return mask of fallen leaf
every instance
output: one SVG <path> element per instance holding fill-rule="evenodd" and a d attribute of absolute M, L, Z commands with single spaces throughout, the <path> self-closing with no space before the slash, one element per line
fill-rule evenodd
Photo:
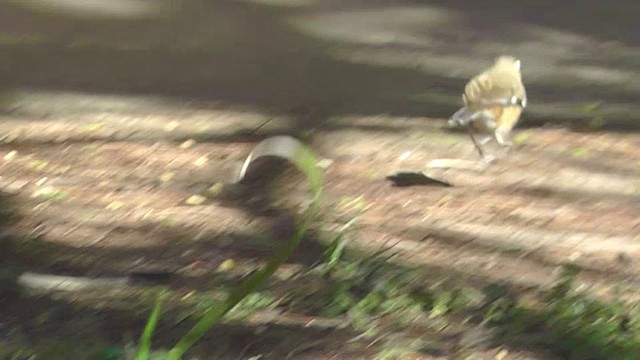
<path fill-rule="evenodd" d="M 94 124 L 90 124 L 84 127 L 83 130 L 86 132 L 93 132 L 102 129 L 105 125 L 102 123 L 92 123 Z"/>
<path fill-rule="evenodd" d="M 218 182 L 207 189 L 207 193 L 212 196 L 216 196 L 220 194 L 222 191 L 224 187 L 224 184 L 220 182 Z"/>
<path fill-rule="evenodd" d="M 202 196 L 198 195 L 191 195 L 185 202 L 186 204 L 191 205 L 200 205 L 206 201 L 206 198 Z"/>
<path fill-rule="evenodd" d="M 165 125 L 164 130 L 168 132 L 174 131 L 178 126 L 179 128 L 180 123 L 176 121 L 172 121 Z"/>
<path fill-rule="evenodd" d="M 206 164 L 208 161 L 209 160 L 207 156 L 202 156 L 200 157 L 194 161 L 194 165 L 200 167 Z"/>
<path fill-rule="evenodd" d="M 106 206 L 106 209 L 111 210 L 118 210 L 122 208 L 125 204 L 124 202 L 118 201 L 113 201 Z"/>
<path fill-rule="evenodd" d="M 19 136 L 20 135 L 13 133 L 9 133 L 11 134 L 6 135 L 3 140 L 4 143 L 9 144 L 15 141 Z"/>
<path fill-rule="evenodd" d="M 523 144 L 529 141 L 531 137 L 531 135 L 527 133 L 520 133 L 513 137 L 513 143 L 518 144 Z"/>
<path fill-rule="evenodd" d="M 572 149 L 572 156 L 577 158 L 581 158 L 587 156 L 588 154 L 588 149 L 580 147 L 579 147 Z"/>
<path fill-rule="evenodd" d="M 363 209 L 366 205 L 366 199 L 361 195 L 357 197 L 345 197 L 341 198 L 338 207 L 343 211 L 355 211 Z"/>
<path fill-rule="evenodd" d="M 508 354 L 508 351 L 505 349 L 504 349 L 500 351 L 495 355 L 495 360 L 504 360 Z"/>
<path fill-rule="evenodd" d="M 412 154 L 412 152 L 410 151 L 405 151 L 399 158 L 398 160 L 401 161 L 403 161 L 409 158 Z"/>
<path fill-rule="evenodd" d="M 452 195 L 446 194 L 436 202 L 435 206 L 438 207 L 440 207 L 446 205 L 453 200 L 454 200 L 454 197 Z"/>
<path fill-rule="evenodd" d="M 196 144 L 195 140 L 191 139 L 184 141 L 180 146 L 180 148 L 185 149 L 187 149 L 191 147 Z"/>
<path fill-rule="evenodd" d="M 13 150 L 12 150 L 4 156 L 4 160 L 10 161 L 11 160 L 17 156 L 17 151 Z"/>
<path fill-rule="evenodd" d="M 166 172 L 162 174 L 161 173 L 159 180 L 164 183 L 169 181 L 173 178 L 175 174 L 171 172 Z"/>
<path fill-rule="evenodd" d="M 40 187 L 41 186 L 45 184 L 48 179 L 47 177 L 44 177 L 40 179 L 36 182 L 36 185 Z"/>
<path fill-rule="evenodd" d="M 234 268 L 235 268 L 236 263 L 235 262 L 233 259 L 227 259 L 220 264 L 217 269 L 218 271 L 222 271 L 224 272 L 232 270 Z"/>
<path fill-rule="evenodd" d="M 44 170 L 48 165 L 48 163 L 47 161 L 37 160 L 31 160 L 26 164 L 27 168 L 40 171 Z"/>
<path fill-rule="evenodd" d="M 33 193 L 31 197 L 40 197 L 44 198 L 48 200 L 55 200 L 53 201 L 65 200 L 67 197 L 65 193 L 57 189 L 50 187 L 47 187 L 40 189 Z"/>
<path fill-rule="evenodd" d="M 574 262 L 579 259 L 582 255 L 582 253 L 578 251 L 575 251 L 570 254 L 568 259 L 570 260 L 568 261 Z"/>

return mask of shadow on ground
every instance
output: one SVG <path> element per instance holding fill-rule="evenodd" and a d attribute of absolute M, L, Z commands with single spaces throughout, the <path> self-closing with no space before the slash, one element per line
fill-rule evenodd
<path fill-rule="evenodd" d="M 25 88 L 57 92 L 66 91 L 95 94 L 163 95 L 185 99 L 220 102 L 233 106 L 248 106 L 263 112 L 292 115 L 297 120 L 291 131 L 319 127 L 329 116 L 343 114 L 390 114 L 400 116 L 447 117 L 459 106 L 459 94 L 465 80 L 485 66 L 498 54 L 511 53 L 523 58 L 525 77 L 530 88 L 531 106 L 524 119 L 525 124 L 533 125 L 564 120 L 590 120 L 595 114 L 584 114 L 578 108 L 596 102 L 602 102 L 598 115 L 604 117 L 606 125 L 637 128 L 635 100 L 640 93 L 637 75 L 640 53 L 635 27 L 637 7 L 630 2 L 608 6 L 594 0 L 571 10 L 570 20 L 552 0 L 519 5 L 503 1 L 481 4 L 463 1 L 396 1 L 392 3 L 325 2 L 321 4 L 284 7 L 246 2 L 182 0 L 163 17 L 146 19 L 88 19 L 62 13 L 36 13 L 10 5 L 2 4 L 4 41 L 0 41 L 3 56 L 0 60 L 1 86 L 8 91 Z M 5 109 L 19 112 L 8 99 Z"/>
<path fill-rule="evenodd" d="M 564 357 L 574 354 L 589 354 L 589 359 L 607 359 L 626 351 L 588 333 L 574 331 L 576 325 L 559 313 L 522 308 L 512 311 L 515 299 L 522 293 L 539 291 L 472 275 L 446 266 L 409 266 L 380 260 L 373 263 L 373 271 L 342 281 L 328 277 L 307 276 L 302 279 L 273 279 L 266 289 L 276 297 L 298 293 L 297 301 L 285 301 L 280 304 L 281 309 L 312 317 L 324 314 L 346 294 L 357 303 L 381 288 L 379 284 L 389 281 L 405 283 L 400 289 L 413 296 L 422 296 L 421 304 L 426 315 L 434 308 L 438 292 L 429 292 L 436 287 L 444 286 L 456 293 L 470 289 L 486 292 L 483 299 L 459 313 L 446 315 L 448 323 L 465 325 L 453 334 L 434 331 L 436 319 L 428 319 L 416 326 L 427 342 L 440 344 L 435 348 L 426 346 L 421 352 L 432 357 L 463 351 L 508 345 L 512 348 Z M 18 346 L 38 348 L 53 356 L 67 356 L 75 351 L 89 352 L 107 351 L 110 345 L 135 341 L 144 325 L 154 293 L 140 287 L 123 300 L 115 300 L 112 288 L 98 289 L 95 293 L 74 295 L 75 301 L 69 302 L 62 297 L 26 294 L 4 277 L 1 299 L 6 327 L 13 330 L 7 341 L 10 350 L 16 341 Z M 177 297 L 195 290 L 204 292 L 236 285 L 242 274 L 225 276 L 215 272 L 215 268 L 223 259 L 234 258 L 239 262 L 263 260 L 273 252 L 274 242 L 256 247 L 250 236 L 237 236 L 225 246 L 210 240 L 219 234 L 206 235 L 197 242 L 184 240 L 196 238 L 189 229 L 173 228 L 162 233 L 169 241 L 160 246 L 137 249 L 80 249 L 40 239 L 3 238 L 3 271 L 22 269 L 79 275 L 94 274 L 120 275 L 126 266 L 143 254 L 159 268 L 184 268 L 200 259 L 201 255 L 216 254 L 217 259 L 208 258 L 204 274 L 176 276 L 169 282 Z M 194 349 L 192 353 L 215 354 L 229 359 L 263 353 L 265 359 L 280 359 L 293 354 L 324 355 L 340 349 L 341 356 L 347 356 L 343 349 L 335 346 L 359 337 L 360 332 L 352 329 L 321 328 L 299 324 L 268 323 L 260 325 L 233 322 L 215 327 Z M 187 303 L 176 301 L 167 306 L 154 339 L 155 346 L 169 346 L 177 341 L 176 334 L 183 334 L 192 322 L 186 314 L 195 314 L 198 310 Z M 312 233 L 299 252 L 289 261 L 307 270 L 326 247 L 326 242 L 316 243 Z M 479 321 L 496 310 L 490 306 L 496 300 L 503 316 L 492 325 L 480 325 Z M 369 253 L 350 252 L 346 257 L 355 263 L 369 257 Z M 146 233 L 160 225 L 148 223 L 131 230 Z M 85 343 L 87 348 L 70 346 L 69 339 Z M 175 260 L 188 249 L 192 255 Z M 501 293 L 496 297 L 490 292 L 497 287 Z M 486 334 L 475 340 L 479 328 Z M 360 348 L 354 354 L 362 357 L 364 349 Z M 344 315 L 349 308 L 345 308 L 335 315 Z"/>
<path fill-rule="evenodd" d="M 297 133 L 321 126 L 330 116 L 348 114 L 444 117 L 455 110 L 463 82 L 498 53 L 513 52 L 525 59 L 526 75 L 531 83 L 532 110 L 526 120 L 533 125 L 565 118 L 596 116 L 576 113 L 576 106 L 603 100 L 603 111 L 613 110 L 605 119 L 619 126 L 636 127 L 634 101 L 638 94 L 638 35 L 631 31 L 635 6 L 630 3 L 616 8 L 604 8 L 591 1 L 576 10 L 569 22 L 559 18 L 558 4 L 546 1 L 518 6 L 495 1 L 492 5 L 433 1 L 385 3 L 328 2 L 310 7 L 282 8 L 238 2 L 184 0 L 166 18 L 146 20 L 84 20 L 65 15 L 37 14 L 4 4 L 0 8 L 0 29 L 10 34 L 0 42 L 0 87 L 9 94 L 3 103 L 6 114 L 27 114 L 11 97 L 13 90 L 26 88 L 43 91 L 173 97 L 184 100 L 220 101 L 232 107 L 249 107 L 265 113 L 290 115 L 294 120 L 289 130 Z M 224 234 L 229 241 L 220 245 L 220 234 L 204 234 L 196 244 L 191 230 L 176 227 L 157 232 L 161 246 L 134 249 L 76 248 L 34 237 L 5 236 L 0 254 L 3 268 L 38 270 L 79 275 L 120 275 L 141 257 L 172 270 L 200 262 L 207 274 L 229 257 L 251 264 L 273 252 L 274 242 L 261 240 L 253 234 Z M 86 314 L 88 323 L 100 322 L 110 342 L 121 342 L 123 335 L 135 327 L 133 338 L 137 337 L 147 313 L 112 309 L 108 303 L 97 316 L 94 309 L 80 309 L 52 298 L 26 299 L 9 290 L 3 297 L 5 317 L 22 326 L 29 342 L 64 321 L 69 329 L 60 333 L 62 337 L 78 334 L 77 320 Z M 325 335 L 299 326 L 281 327 L 258 336 L 252 326 L 229 325 L 216 329 L 204 346 L 219 347 L 221 337 L 230 336 L 228 354 L 237 355 L 256 339 L 261 344 L 252 351 L 275 353 L 273 359 L 280 359 L 298 343 Z M 556 355 L 566 356 L 565 337 L 572 329 L 564 319 L 552 319 L 536 329 L 527 328 L 525 333 L 559 329 L 537 347 L 563 348 Z M 422 267 L 424 283 L 439 281 L 441 274 L 478 288 L 490 283 L 489 279 L 477 279 L 451 268 Z M 208 275 L 176 277 L 170 285 L 184 290 L 208 288 L 237 281 Z M 326 249 L 313 232 L 290 263 L 307 267 Z M 285 239 L 292 233 L 290 218 L 266 218 L 279 239 Z M 119 231 L 144 234 L 163 225 L 148 223 Z M 48 328 L 37 322 L 43 308 L 56 308 Z M 495 336 L 494 345 L 532 346 L 505 337 Z M 526 320 L 537 325 L 543 315 L 533 311 L 511 322 Z M 357 334 L 334 332 L 332 342 L 341 344 Z M 159 337 L 170 343 L 176 327 L 160 328 Z M 610 344 L 595 342 L 595 353 L 611 354 Z M 369 284 L 358 284 L 353 296 L 361 296 Z M 496 14 L 502 21 L 484 18 L 485 14 Z M 507 321 L 504 329 L 521 329 Z M 257 217 L 253 207 L 243 209 Z M 590 21 L 598 13 L 598 21 Z"/>

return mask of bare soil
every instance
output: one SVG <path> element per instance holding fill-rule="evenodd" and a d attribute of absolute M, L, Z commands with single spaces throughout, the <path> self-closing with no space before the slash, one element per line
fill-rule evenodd
<path fill-rule="evenodd" d="M 378 117 L 335 119 L 335 123 L 348 122 L 354 129 L 335 131 L 316 130 L 311 146 L 322 156 L 334 160 L 326 172 L 326 200 L 335 220 L 322 226 L 335 227 L 366 208 L 353 235 L 356 247 L 373 251 L 392 244 L 406 263 L 422 266 L 437 279 L 446 274 L 471 283 L 505 281 L 524 292 L 545 289 L 552 285 L 560 265 L 571 262 L 584 268 L 580 281 L 587 291 L 604 299 L 619 295 L 616 284 L 631 301 L 638 295 L 637 265 L 639 238 L 640 157 L 632 151 L 639 143 L 634 135 L 571 132 L 558 128 L 524 130 L 528 139 L 492 166 L 483 171 L 427 169 L 428 161 L 439 158 L 478 159 L 466 135 L 443 130 L 443 120 Z M 226 258 L 248 266 L 268 254 L 278 244 L 252 239 L 252 234 L 269 230 L 267 217 L 211 199 L 202 205 L 186 205 L 185 200 L 219 182 L 229 179 L 257 140 L 219 143 L 201 141 L 186 149 L 171 138 L 178 132 L 189 139 L 189 124 L 198 119 L 185 115 L 176 130 L 163 129 L 170 119 L 141 115 L 147 129 L 111 122 L 98 129 L 76 127 L 64 119 L 6 121 L 1 127 L 4 134 L 20 134 L 16 140 L 2 146 L 2 189 L 19 219 L 13 223 L 11 233 L 23 239 L 14 246 L 19 257 L 7 261 L 28 271 L 87 276 L 114 276 L 136 271 L 174 271 L 182 276 L 171 285 L 177 295 L 209 287 L 216 281 L 208 278 Z M 451 183 L 452 187 L 429 186 L 395 187 L 385 177 L 400 171 L 420 171 Z M 144 316 L 133 322 L 110 316 L 103 325 L 111 341 L 119 342 L 123 333 L 140 330 Z M 73 296 L 74 303 L 109 306 L 109 291 Z M 303 243 L 301 253 L 291 261 L 303 264 L 314 258 L 314 243 Z M 359 122 L 394 126 L 394 132 L 356 129 Z M 136 129 L 138 139 L 116 140 L 113 134 Z M 225 111 L 200 112 L 196 118 L 224 118 Z M 346 358 L 349 351 L 333 341 L 340 358 Z M 236 113 L 238 123 L 251 123 L 251 119 Z M 160 334 L 179 333 L 179 327 L 165 330 Z M 8 308 L 20 308 L 23 304 L 8 304 Z M 65 320 L 74 323 L 79 313 Z M 521 358 L 516 351 L 506 358 Z M 29 316 L 36 316 L 37 309 L 30 309 Z M 115 292 L 110 297 L 120 298 L 123 294 Z M 277 348 L 268 351 L 277 357 Z M 331 358 L 326 352 L 318 358 Z"/>
<path fill-rule="evenodd" d="M 0 5 L 2 111 L 0 122 L 0 189 L 9 220 L 3 226 L 3 267 L 25 271 L 97 277 L 126 275 L 134 271 L 166 271 L 178 274 L 169 284 L 175 295 L 170 320 L 189 308 L 182 302 L 191 292 L 211 289 L 223 281 L 213 273 L 224 260 L 235 259 L 239 269 L 253 268 L 279 245 L 258 235 L 272 230 L 286 234 L 272 217 L 259 212 L 252 203 L 220 201 L 210 196 L 203 204 L 187 205 L 187 199 L 231 178 L 257 141 L 273 134 L 292 134 L 304 139 L 319 156 L 333 161 L 326 171 L 325 207 L 332 216 L 318 226 L 335 229 L 363 211 L 352 234 L 352 246 L 370 251 L 392 245 L 400 251 L 398 263 L 423 267 L 431 284 L 447 276 L 472 285 L 504 281 L 524 295 L 549 288 L 563 263 L 580 265 L 582 289 L 597 298 L 639 300 L 640 235 L 640 137 L 620 128 L 637 130 L 638 39 L 625 30 L 627 17 L 603 17 L 607 34 L 560 21 L 548 11 L 532 5 L 500 24 L 487 24 L 472 15 L 493 10 L 460 4 L 449 9 L 439 2 L 399 3 L 384 16 L 383 4 L 356 2 L 339 18 L 345 2 L 328 2 L 307 8 L 184 0 L 168 17 L 157 20 L 94 20 Z M 120 344 L 138 339 L 150 306 L 146 286 L 22 298 L 7 291 L 0 299 L 0 333 L 31 345 L 43 339 Z M 478 159 L 466 134 L 445 130 L 445 115 L 455 111 L 463 81 L 486 64 L 494 52 L 514 51 L 524 58 L 525 79 L 531 83 L 531 109 L 515 134 L 516 147 L 509 155 L 491 147 L 502 159 L 483 171 L 427 168 L 431 159 Z M 347 330 L 309 326 L 309 317 L 289 313 L 258 325 L 240 322 L 217 327 L 193 352 L 232 359 L 263 355 L 263 359 L 371 359 L 378 349 Z M 502 344 L 489 349 L 475 348 L 468 359 L 547 359 L 546 354 Z M 464 330 L 450 335 L 435 334 L 440 351 L 416 355 L 415 359 L 459 359 Z M 449 187 L 431 186 L 393 187 L 387 177 L 401 171 L 422 172 L 453 185 Z M 310 238 L 287 266 L 293 268 L 315 261 L 321 248 Z M 158 330 L 158 344 L 169 345 L 186 329 L 185 324 L 163 323 Z M 574 132 L 565 120 L 583 123 L 604 117 L 603 128 Z M 602 100 L 603 106 L 589 113 L 577 108 Z M 429 23 L 412 16 L 412 5 L 419 14 L 430 14 Z M 295 22 L 309 25 L 294 31 Z"/>

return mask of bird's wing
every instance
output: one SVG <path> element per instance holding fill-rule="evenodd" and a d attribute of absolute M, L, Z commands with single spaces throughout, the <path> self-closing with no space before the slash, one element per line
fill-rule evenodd
<path fill-rule="evenodd" d="M 471 110 L 465 106 L 461 108 L 450 117 L 448 121 L 449 126 L 461 126 L 459 127 L 465 126 L 469 124 L 473 118 L 475 112 Z"/>
<path fill-rule="evenodd" d="M 523 100 L 522 96 L 518 96 L 519 91 L 518 87 L 522 87 L 520 80 L 509 74 L 499 73 L 483 73 L 470 81 L 465 88 L 465 93 L 464 100 L 466 105 L 474 107 L 479 107 L 483 108 L 495 106 L 508 106 L 519 105 L 523 102 L 526 103 L 526 94 Z"/>

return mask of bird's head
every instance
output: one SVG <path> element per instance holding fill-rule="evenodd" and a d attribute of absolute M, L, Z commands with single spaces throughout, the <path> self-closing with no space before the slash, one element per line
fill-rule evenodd
<path fill-rule="evenodd" d="M 499 57 L 495 60 L 494 67 L 499 68 L 515 68 L 515 70 L 519 72 L 521 69 L 521 61 L 513 56 L 504 55 Z"/>

